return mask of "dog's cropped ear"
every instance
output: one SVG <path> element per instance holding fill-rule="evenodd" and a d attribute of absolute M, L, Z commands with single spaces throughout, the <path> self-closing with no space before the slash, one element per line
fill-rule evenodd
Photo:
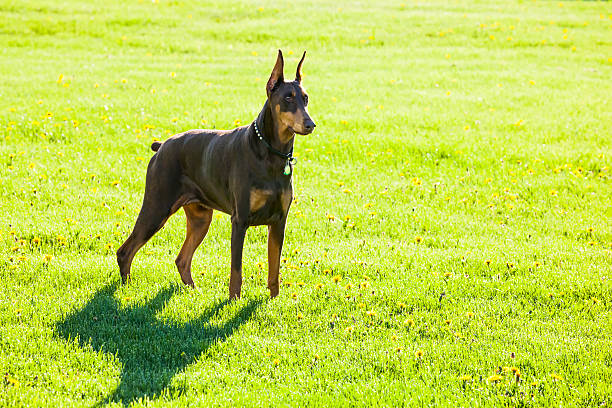
<path fill-rule="evenodd" d="M 305 58 L 306 52 L 305 50 L 301 59 L 298 64 L 296 72 L 296 76 L 295 80 L 299 83 L 301 83 L 302 75 L 302 65 Z"/>
<path fill-rule="evenodd" d="M 283 56 L 281 50 L 279 50 L 277 60 L 270 77 L 267 83 L 266 89 L 268 97 L 269 97 L 276 86 L 284 81 L 284 76 L 283 72 L 284 64 Z"/>

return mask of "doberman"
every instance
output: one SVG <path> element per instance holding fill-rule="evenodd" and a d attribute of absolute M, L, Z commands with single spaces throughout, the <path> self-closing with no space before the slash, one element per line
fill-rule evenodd
<path fill-rule="evenodd" d="M 230 130 L 192 130 L 172 136 L 164 142 L 154 142 L 151 147 L 155 152 L 148 165 L 143 203 L 132 232 L 116 253 L 123 284 L 129 281 L 131 264 L 136 253 L 165 223 L 182 206 L 186 215 L 187 231 L 185 241 L 175 261 L 182 280 L 186 285 L 195 286 L 190 272 L 193 254 L 206 235 L 212 219 L 214 209 L 231 215 L 231 273 L 229 287 L 230 298 L 240 298 L 242 282 L 242 257 L 244 240 L 248 226 L 268 225 L 268 287 L 272 298 L 278 295 L 280 259 L 287 216 L 293 197 L 291 177 L 295 160 L 292 155 L 295 134 L 308 135 L 314 130 L 315 124 L 307 112 L 308 97 L 301 84 L 302 74 L 301 69 L 306 52 L 298 63 L 295 81 L 285 82 L 283 73 L 284 62 L 281 50 L 266 86 L 267 100 L 257 118 L 249 125 Z"/>

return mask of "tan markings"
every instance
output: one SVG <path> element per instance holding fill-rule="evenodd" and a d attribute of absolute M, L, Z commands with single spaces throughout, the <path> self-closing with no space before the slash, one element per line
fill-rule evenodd
<path fill-rule="evenodd" d="M 299 133 L 304 132 L 303 124 L 304 118 L 303 112 L 301 110 L 297 110 L 295 113 L 289 112 L 280 112 L 280 106 L 276 105 L 277 116 L 285 128 L 289 128 Z M 286 143 L 290 140 L 281 140 L 282 143 Z M 284 132 L 281 131 L 281 136 Z"/>
<path fill-rule="evenodd" d="M 282 208 L 284 213 L 287 214 L 288 210 L 293 198 L 292 191 L 293 190 L 288 189 L 284 190 L 281 196 L 281 200 Z"/>
<path fill-rule="evenodd" d="M 257 211 L 265 205 L 269 197 L 273 194 L 271 190 L 252 189 L 250 192 L 250 211 L 253 212 Z"/>
<path fill-rule="evenodd" d="M 305 130 L 303 125 L 304 123 L 304 116 L 303 111 L 298 109 L 295 114 L 292 114 L 292 119 L 293 117 L 294 124 L 292 127 L 295 131 L 299 133 L 303 133 Z"/>

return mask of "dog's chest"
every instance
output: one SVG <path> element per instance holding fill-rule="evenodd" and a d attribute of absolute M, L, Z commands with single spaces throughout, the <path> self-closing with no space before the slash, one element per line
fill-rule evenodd
<path fill-rule="evenodd" d="M 278 221 L 287 213 L 292 200 L 292 190 L 289 188 L 284 189 L 276 188 L 252 188 L 250 191 L 249 200 L 250 220 L 252 225 L 257 224 L 265 224 Z"/>

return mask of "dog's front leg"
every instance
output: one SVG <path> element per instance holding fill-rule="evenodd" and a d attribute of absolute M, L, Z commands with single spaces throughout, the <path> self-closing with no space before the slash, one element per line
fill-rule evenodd
<path fill-rule="evenodd" d="M 247 227 L 248 229 L 248 223 L 238 219 L 233 219 L 232 222 L 231 249 L 231 272 L 229 290 L 230 299 L 235 299 L 240 297 L 242 281 L 242 260 L 243 248 Z"/>
<path fill-rule="evenodd" d="M 286 221 L 286 217 L 284 219 L 274 224 L 269 225 L 268 230 L 268 288 L 270 291 L 270 296 L 273 298 L 277 296 L 279 292 L 279 277 L 280 259 L 284 237 L 284 233 Z"/>

